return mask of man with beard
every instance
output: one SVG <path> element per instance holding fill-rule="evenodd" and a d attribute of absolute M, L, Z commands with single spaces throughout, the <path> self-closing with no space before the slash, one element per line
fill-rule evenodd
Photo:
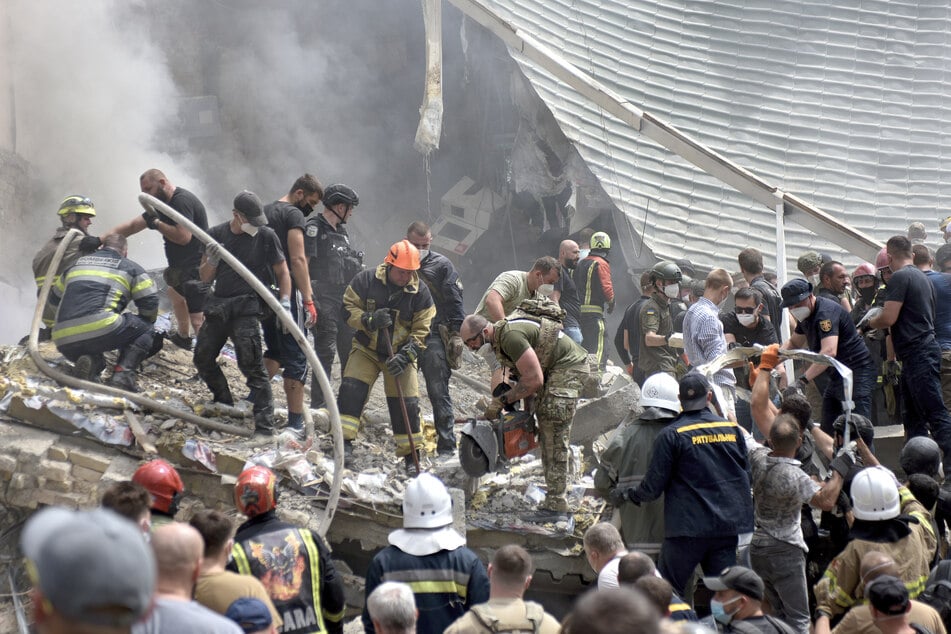
<path fill-rule="evenodd" d="M 580 302 L 576 285 L 571 276 L 579 261 L 579 247 L 577 243 L 571 240 L 564 240 L 560 245 L 558 258 L 561 265 L 561 272 L 559 280 L 554 284 L 554 290 L 551 295 L 551 299 L 562 307 L 566 313 L 563 327 L 564 333 L 577 343 L 582 344 L 583 338 L 580 326 L 581 315 L 580 310 Z"/>
<path fill-rule="evenodd" d="M 166 337 L 177 346 L 187 350 L 192 348 L 191 332 L 197 334 L 204 320 L 204 307 L 208 286 L 199 279 L 198 269 L 202 256 L 202 243 L 187 229 L 161 213 L 154 214 L 147 211 L 133 219 L 112 229 L 107 233 L 118 233 L 128 237 L 149 228 L 162 234 L 168 266 L 163 275 L 168 287 L 168 295 L 173 307 L 178 331 Z M 140 176 L 141 191 L 161 200 L 203 230 L 207 231 L 208 226 L 206 211 L 202 203 L 194 194 L 173 184 L 162 171 L 152 168 Z"/>

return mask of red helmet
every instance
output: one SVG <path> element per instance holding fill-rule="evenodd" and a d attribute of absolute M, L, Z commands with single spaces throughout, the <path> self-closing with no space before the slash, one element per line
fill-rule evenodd
<path fill-rule="evenodd" d="M 889 266 L 887 250 L 884 246 L 877 255 L 875 265 L 876 269 L 881 269 L 885 268 Z"/>
<path fill-rule="evenodd" d="M 852 275 L 852 279 L 864 276 L 870 276 L 874 277 L 876 274 L 876 270 L 871 264 L 867 262 L 862 262 L 854 271 Z M 886 264 L 887 266 L 887 259 Z"/>
<path fill-rule="evenodd" d="M 138 468 L 132 477 L 132 481 L 141 485 L 148 490 L 152 498 L 152 509 L 165 513 L 170 513 L 177 496 L 181 495 L 184 491 L 184 486 L 180 476 L 174 467 L 168 462 L 162 459 L 156 459 L 145 464 Z"/>
<path fill-rule="evenodd" d="M 235 486 L 235 505 L 240 512 L 250 518 L 260 515 L 276 508 L 277 499 L 276 476 L 270 469 L 262 466 L 253 466 L 242 472 L 239 476 Z"/>

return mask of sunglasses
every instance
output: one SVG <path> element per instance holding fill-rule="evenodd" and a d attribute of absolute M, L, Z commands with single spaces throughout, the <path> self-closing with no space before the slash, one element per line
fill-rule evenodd
<path fill-rule="evenodd" d="M 738 314 L 751 314 L 755 313 L 756 309 L 755 307 L 744 307 L 737 306 L 734 311 Z"/>
<path fill-rule="evenodd" d="M 464 344 L 468 346 L 483 335 L 479 332 L 469 338 L 464 340 Z"/>

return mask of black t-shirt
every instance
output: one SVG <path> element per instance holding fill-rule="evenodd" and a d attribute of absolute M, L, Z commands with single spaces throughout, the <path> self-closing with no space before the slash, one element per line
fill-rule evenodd
<path fill-rule="evenodd" d="M 916 354 L 920 346 L 931 345 L 934 341 L 935 290 L 925 273 L 912 265 L 908 265 L 893 273 L 886 286 L 885 301 L 893 301 L 902 302 L 902 306 L 896 322 L 890 329 L 896 353 L 899 359 L 912 354 Z"/>
<path fill-rule="evenodd" d="M 164 240 L 164 247 L 169 267 L 186 269 L 196 267 L 200 264 L 203 248 L 201 241 L 193 235 L 189 243 L 182 245 L 175 244 L 167 239 Z M 195 195 L 178 186 L 167 204 L 203 230 L 207 231 L 208 225 L 205 207 Z M 158 216 L 162 222 L 172 225 L 177 225 L 177 223 L 159 212 Z"/>
<path fill-rule="evenodd" d="M 620 357 L 626 364 L 636 360 L 639 354 L 640 344 L 642 337 L 639 326 L 639 316 L 640 310 L 645 301 L 649 300 L 649 296 L 641 295 L 638 299 L 633 302 L 626 310 L 619 325 L 615 338 L 615 346 Z M 625 330 L 628 334 L 628 346 L 630 350 L 626 351 L 623 346 L 623 338 Z"/>
<path fill-rule="evenodd" d="M 750 284 L 751 287 L 759 292 L 763 297 L 763 301 L 766 308 L 766 315 L 769 319 L 777 336 L 777 343 L 782 316 L 781 297 L 776 288 L 761 275 L 754 278 Z"/>
<path fill-rule="evenodd" d="M 580 324 L 580 302 L 575 283 L 568 268 L 562 266 L 560 278 L 554 285 L 554 289 L 560 292 L 559 304 L 566 312 L 566 316 L 564 325 L 568 327 L 578 327 Z"/>
<path fill-rule="evenodd" d="M 735 312 L 720 312 L 719 317 L 724 329 L 724 333 L 733 335 L 738 345 L 748 347 L 754 344 L 769 345 L 778 342 L 775 330 L 771 322 L 761 315 L 756 325 L 752 328 L 748 328 L 740 324 Z"/>
<path fill-rule="evenodd" d="M 306 222 L 303 212 L 298 207 L 283 201 L 276 201 L 264 207 L 264 212 L 268 222 L 267 226 L 276 232 L 286 259 L 290 259 L 290 253 L 288 245 L 288 233 L 294 229 L 299 229 L 303 238 Z"/>
<path fill-rule="evenodd" d="M 253 237 L 245 233 L 234 234 L 231 230 L 230 223 L 226 222 L 211 228 L 208 232 L 213 239 L 222 245 L 266 285 L 272 284 L 274 280 L 272 266 L 286 260 L 277 236 L 271 228 L 266 226 L 259 227 L 257 235 Z M 254 290 L 222 259 L 216 271 L 214 295 L 218 297 L 232 297 L 253 294 Z"/>
<path fill-rule="evenodd" d="M 850 315 L 839 303 L 822 297 L 815 297 L 815 309 L 811 315 L 797 324 L 796 333 L 806 335 L 810 351 L 818 352 L 821 348 L 821 340 L 830 336 L 838 336 L 836 359 L 851 369 L 872 362 L 867 347 L 855 328 Z M 833 371 L 834 377 L 839 375 Z M 928 284 L 927 278 L 924 283 Z"/>

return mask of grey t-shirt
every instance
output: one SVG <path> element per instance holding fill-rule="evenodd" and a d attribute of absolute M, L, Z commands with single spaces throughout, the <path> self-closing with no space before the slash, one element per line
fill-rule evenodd
<path fill-rule="evenodd" d="M 803 537 L 801 525 L 801 507 L 810 501 L 821 487 L 803 471 L 798 460 L 787 458 L 770 456 L 768 447 L 756 446 L 750 451 L 751 470 L 755 508 L 755 535 L 765 534 L 777 540 L 798 546 L 804 550 L 808 550 Z"/>
<path fill-rule="evenodd" d="M 155 608 L 147 619 L 133 626 L 131 634 L 243 634 L 243 630 L 234 622 L 216 613 L 193 601 L 158 598 L 155 603 Z"/>

